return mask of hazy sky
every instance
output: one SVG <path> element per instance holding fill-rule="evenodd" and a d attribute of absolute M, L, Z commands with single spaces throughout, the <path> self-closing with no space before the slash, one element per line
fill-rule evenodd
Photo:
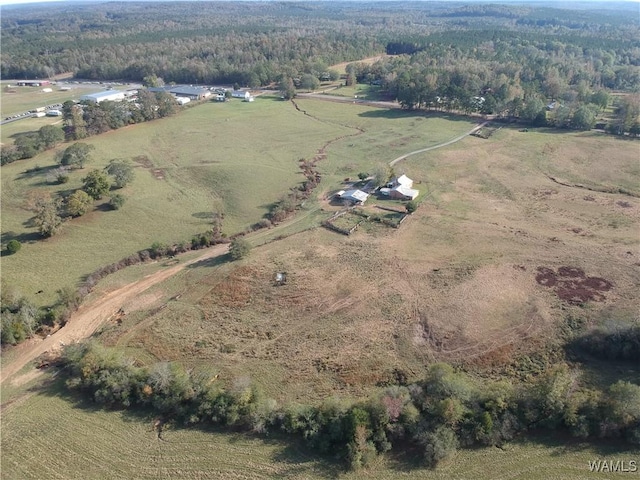
<path fill-rule="evenodd" d="M 8 5 L 30 3 L 37 3 L 57 1 L 59 2 L 65 0 L 0 0 L 0 5 Z M 596 1 L 604 3 L 616 1 L 621 1 L 619 0 L 562 0 L 563 2 L 572 1 Z M 506 0 L 506 1 L 527 3 L 527 0 Z M 453 0 L 455 1 L 470 2 L 475 0 Z M 640 0 L 625 0 L 628 1 L 639 3 Z M 500 0 L 497 0 L 497 3 L 500 3 Z M 436 1 L 444 1 L 442 0 L 433 0 Z M 487 1 L 489 0 L 482 0 Z"/>

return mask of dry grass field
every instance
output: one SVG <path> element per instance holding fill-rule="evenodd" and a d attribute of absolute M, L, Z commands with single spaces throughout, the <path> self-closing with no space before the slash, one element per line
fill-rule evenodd
<path fill-rule="evenodd" d="M 348 237 L 317 228 L 256 248 L 248 259 L 239 263 L 207 265 L 187 271 L 159 290 L 156 300 L 118 326 L 105 329 L 102 336 L 107 343 L 124 347 L 144 361 L 171 359 L 218 371 L 224 379 L 250 375 L 278 400 L 314 401 L 332 394 L 358 398 L 377 386 L 394 381 L 399 371 L 411 380 L 421 378 L 425 366 L 436 359 L 490 372 L 530 355 L 538 355 L 556 345 L 558 332 L 569 316 L 579 317 L 588 325 L 612 320 L 637 321 L 639 271 L 638 218 L 640 207 L 633 173 L 635 144 L 595 134 L 537 132 L 521 133 L 514 129 L 502 129 L 488 140 L 471 137 L 451 147 L 412 157 L 395 167 L 419 182 L 416 187 L 427 191 L 419 210 L 397 230 L 373 223 Z M 564 272 L 563 267 L 572 267 L 592 290 L 571 290 L 577 283 L 541 284 L 540 267 Z M 551 167 L 553 174 L 599 190 L 625 184 L 631 195 L 607 193 L 560 185 L 548 178 Z M 603 155 L 616 149 L 615 169 L 598 168 Z M 287 272 L 287 285 L 275 286 L 273 279 L 276 272 Z M 331 146 L 327 151 L 328 166 L 336 165 Z M 576 167 L 575 158 L 582 158 L 582 170 Z M 385 201 L 372 200 L 371 209 Z"/>
<path fill-rule="evenodd" d="M 613 321 L 638 322 L 637 306 L 640 299 L 640 175 L 637 144 L 599 134 L 501 128 L 487 140 L 470 136 L 451 146 L 410 157 L 395 166 L 396 173 L 406 173 L 421 191 L 421 206 L 398 230 L 369 222 L 348 237 L 310 226 L 331 216 L 324 203 L 311 203 L 281 239 L 279 230 L 257 232 L 250 257 L 237 262 L 216 259 L 195 264 L 123 307 L 127 313 L 120 323 L 109 323 L 96 335 L 104 344 L 121 347 L 141 365 L 169 359 L 219 374 L 220 383 L 248 376 L 279 403 L 314 403 L 331 396 L 352 399 L 363 398 L 384 384 L 421 379 L 428 364 L 443 359 L 481 377 L 509 374 L 534 375 L 554 360 L 569 318 L 589 326 Z M 281 440 L 194 430 L 169 430 L 162 442 L 150 431 L 150 419 L 91 409 L 66 399 L 55 385 L 31 392 L 25 385 L 3 388 L 3 478 L 79 478 L 102 478 L 106 470 L 112 478 L 146 478 L 309 478 L 382 479 L 478 478 L 567 479 L 602 478 L 588 470 L 589 459 L 637 460 L 639 451 L 626 452 L 614 444 L 600 447 L 547 438 L 505 445 L 505 449 L 462 450 L 435 471 L 422 469 L 409 452 L 405 457 L 383 456 L 369 469 L 344 475 L 331 459 L 323 459 Z M 473 124 L 468 120 L 415 115 L 305 100 L 300 105 L 317 125 L 343 125 L 342 135 L 323 146 L 321 195 L 336 189 L 344 178 L 408 152 L 453 138 Z M 596 372 L 574 365 L 586 380 L 606 384 L 622 377 L 637 379 L 640 371 L 630 366 Z M 181 159 L 162 159 L 162 165 L 177 181 L 199 182 L 198 167 L 181 166 Z M 102 288 L 108 289 L 129 278 L 125 270 L 107 281 Z M 288 282 L 277 286 L 274 275 L 285 271 Z M 386 201 L 371 199 L 367 208 L 373 210 Z M 159 266 L 138 266 L 139 273 Z"/>

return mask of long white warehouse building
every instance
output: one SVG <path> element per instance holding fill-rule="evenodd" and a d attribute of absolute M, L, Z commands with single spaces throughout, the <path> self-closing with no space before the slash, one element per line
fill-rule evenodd
<path fill-rule="evenodd" d="M 100 92 L 91 94 L 84 95 L 80 97 L 80 101 L 88 101 L 92 102 L 99 103 L 103 101 L 121 101 L 125 99 L 125 93 L 121 91 L 113 90 L 108 90 Z"/>

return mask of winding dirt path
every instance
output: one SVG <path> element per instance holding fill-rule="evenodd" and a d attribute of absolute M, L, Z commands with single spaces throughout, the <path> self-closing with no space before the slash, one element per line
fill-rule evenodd
<path fill-rule="evenodd" d="M 41 340 L 36 339 L 17 346 L 13 352 L 15 356 L 3 366 L 0 372 L 0 384 L 3 384 L 17 373 L 30 362 L 47 352 L 58 352 L 63 345 L 72 343 L 88 337 L 94 333 L 106 320 L 112 316 L 127 302 L 138 296 L 143 292 L 173 276 L 190 265 L 212 258 L 221 256 L 227 253 L 229 245 L 223 244 L 211 248 L 201 255 L 188 261 L 162 270 L 107 293 L 90 304 L 82 305 L 72 316 L 66 325 L 53 334 Z"/>

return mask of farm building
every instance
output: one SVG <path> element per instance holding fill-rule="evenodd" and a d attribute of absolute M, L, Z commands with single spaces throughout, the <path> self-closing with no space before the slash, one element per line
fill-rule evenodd
<path fill-rule="evenodd" d="M 51 82 L 47 80 L 22 80 L 24 81 L 19 81 L 17 82 L 17 86 L 26 86 L 37 87 L 50 85 Z"/>
<path fill-rule="evenodd" d="M 335 195 L 339 198 L 345 203 L 356 204 L 363 204 L 368 198 L 368 194 L 360 190 L 356 189 L 351 189 L 353 190 L 341 191 Z"/>
<path fill-rule="evenodd" d="M 413 180 L 406 176 L 407 175 L 402 174 L 401 176 L 393 178 L 387 185 L 388 188 L 392 188 L 396 187 L 400 185 L 410 188 L 412 188 L 413 184 Z"/>
<path fill-rule="evenodd" d="M 214 97 L 215 101 L 222 102 L 226 101 L 226 95 L 223 93 L 216 93 Z"/>
<path fill-rule="evenodd" d="M 62 111 L 55 109 L 50 110 L 46 111 L 46 116 L 55 117 L 62 116 Z"/>
<path fill-rule="evenodd" d="M 185 104 L 190 102 L 191 100 L 190 98 L 186 97 L 176 97 L 176 102 L 180 105 L 185 105 Z"/>
<path fill-rule="evenodd" d="M 168 88 L 168 92 L 175 96 L 180 97 L 185 97 L 191 100 L 200 100 L 208 97 L 212 94 L 209 90 L 203 87 L 183 86 L 177 86 L 169 89 Z"/>
<path fill-rule="evenodd" d="M 240 98 L 247 101 L 250 101 L 251 95 L 249 91 L 238 90 L 234 90 L 233 92 L 232 90 L 231 96 L 234 98 Z"/>
<path fill-rule="evenodd" d="M 400 200 L 413 200 L 419 195 L 419 191 L 403 185 L 399 185 L 391 189 L 390 189 L 388 194 L 390 198 Z"/>
<path fill-rule="evenodd" d="M 387 184 L 387 188 L 380 189 L 380 193 L 393 199 L 404 200 L 413 200 L 419 195 L 419 191 L 412 188 L 413 184 L 413 180 L 403 174 L 401 176 L 394 178 Z"/>
<path fill-rule="evenodd" d="M 113 90 L 108 90 L 100 92 L 84 95 L 80 97 L 80 101 L 86 101 L 90 102 L 99 103 L 103 101 L 121 101 L 125 99 L 125 93 L 121 91 Z"/>

